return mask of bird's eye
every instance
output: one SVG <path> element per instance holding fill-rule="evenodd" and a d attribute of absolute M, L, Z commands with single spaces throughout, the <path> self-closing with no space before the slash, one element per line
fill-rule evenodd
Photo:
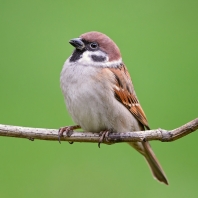
<path fill-rule="evenodd" d="M 96 49 L 98 46 L 98 44 L 94 42 L 90 44 L 90 46 L 92 49 Z"/>

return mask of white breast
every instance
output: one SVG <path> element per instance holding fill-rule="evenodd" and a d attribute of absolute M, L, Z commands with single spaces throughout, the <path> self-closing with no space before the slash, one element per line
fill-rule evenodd
<path fill-rule="evenodd" d="M 64 65 L 61 74 L 60 83 L 61 81 L 61 87 L 65 100 L 67 108 L 72 117 L 76 124 L 79 124 L 83 130 L 88 131 L 95 132 L 99 132 L 103 130 L 112 129 L 115 131 L 124 132 L 134 130 L 132 131 L 138 130 L 139 126 L 138 123 L 131 113 L 119 102 L 115 99 L 113 90 L 114 84 L 114 76 L 112 72 L 107 68 L 103 68 L 88 66 L 72 63 L 72 64 L 67 60 Z"/>

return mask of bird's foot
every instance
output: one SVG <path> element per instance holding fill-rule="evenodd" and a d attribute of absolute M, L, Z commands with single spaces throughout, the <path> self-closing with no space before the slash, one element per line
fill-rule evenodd
<path fill-rule="evenodd" d="M 108 139 L 109 134 L 112 133 L 112 130 L 103 130 L 105 131 L 101 131 L 99 134 L 100 138 L 99 139 L 98 146 L 100 149 L 100 144 L 104 142 L 104 141 L 109 142 Z"/>
<path fill-rule="evenodd" d="M 59 143 L 61 143 L 60 139 L 61 141 L 61 137 L 63 137 L 63 133 L 65 132 L 67 137 L 70 137 L 72 135 L 73 131 L 73 130 L 81 128 L 79 125 L 74 125 L 76 126 L 71 126 L 61 127 L 58 132 L 58 137 Z M 68 142 L 71 144 L 73 144 L 73 142 Z"/>
<path fill-rule="evenodd" d="M 34 138 L 30 137 L 27 138 L 31 141 L 34 141 Z"/>

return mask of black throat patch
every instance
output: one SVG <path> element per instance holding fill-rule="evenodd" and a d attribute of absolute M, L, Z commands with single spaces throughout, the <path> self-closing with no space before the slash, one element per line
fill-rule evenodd
<path fill-rule="evenodd" d="M 70 62 L 74 62 L 80 59 L 85 50 L 83 50 L 75 49 L 71 57 L 70 58 Z"/>

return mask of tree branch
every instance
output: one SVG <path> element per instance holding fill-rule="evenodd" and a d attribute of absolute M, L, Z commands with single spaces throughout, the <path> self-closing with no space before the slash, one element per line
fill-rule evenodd
<path fill-rule="evenodd" d="M 108 143 L 108 141 L 112 143 L 123 142 L 138 142 L 145 141 L 158 140 L 164 142 L 168 142 L 176 140 L 191 133 L 192 132 L 196 131 L 198 128 L 198 117 L 190 122 L 180 127 L 170 131 L 162 129 L 150 130 L 134 132 L 118 133 L 110 133 L 108 137 L 104 142 L 104 143 Z M 59 130 L 55 129 L 33 128 L 17 126 L 3 125 L 0 124 L 0 136 L 12 137 L 21 138 L 26 138 L 32 140 L 36 139 L 43 140 L 53 140 L 58 141 L 58 131 Z M 75 131 L 71 134 L 70 138 L 65 135 L 61 138 L 61 141 L 82 142 L 98 142 L 100 137 L 98 133 L 84 132 L 75 132 Z"/>

